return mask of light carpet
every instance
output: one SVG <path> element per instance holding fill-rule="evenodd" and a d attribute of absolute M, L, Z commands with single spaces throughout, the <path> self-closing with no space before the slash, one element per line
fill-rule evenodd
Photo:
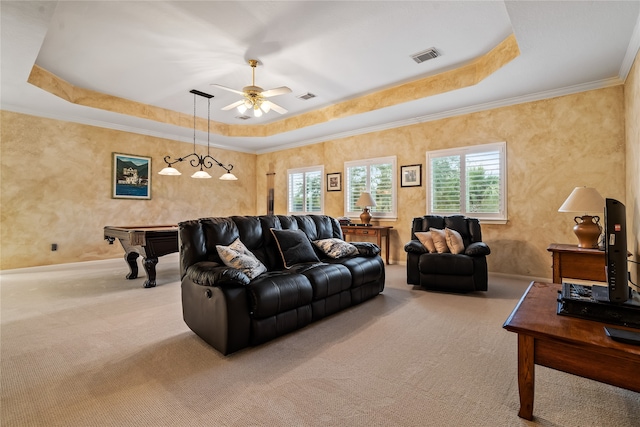
<path fill-rule="evenodd" d="M 640 394 L 537 366 L 534 422 L 520 420 L 516 370 L 516 336 L 501 327 L 528 285 L 528 281 L 491 277 L 488 292 L 466 295 L 426 292 L 407 285 L 404 265 L 388 265 L 386 289 L 380 296 L 258 347 L 246 349 L 225 358 L 194 335 L 182 321 L 177 253 L 159 259 L 157 288 L 142 289 L 144 278 L 124 280 L 128 268 L 123 260 L 98 261 L 1 272 L 1 426 L 421 426 L 640 426 Z"/>

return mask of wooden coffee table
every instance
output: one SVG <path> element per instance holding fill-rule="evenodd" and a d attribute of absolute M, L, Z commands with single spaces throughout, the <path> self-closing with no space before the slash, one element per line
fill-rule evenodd
<path fill-rule="evenodd" d="M 533 282 L 529 287 L 503 326 L 507 330 L 518 334 L 518 380 L 520 403 L 519 417 L 532 421 L 533 415 L 535 364 L 543 366 L 638 392 L 640 392 L 640 346 L 619 343 L 606 336 L 603 328 L 606 324 L 600 322 L 559 315 L 556 314 L 558 293 L 561 285 Z M 634 330 L 613 324 L 614 328 Z"/>

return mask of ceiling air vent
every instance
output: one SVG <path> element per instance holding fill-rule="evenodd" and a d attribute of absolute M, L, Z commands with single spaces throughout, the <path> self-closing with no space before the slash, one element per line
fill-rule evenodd
<path fill-rule="evenodd" d="M 307 93 L 303 94 L 296 97 L 303 100 L 307 100 L 315 97 L 317 96 L 311 93 Z"/>
<path fill-rule="evenodd" d="M 415 62 L 420 63 L 424 62 L 428 60 L 436 58 L 440 56 L 438 52 L 435 48 L 430 48 L 426 50 L 413 55 L 411 55 L 411 57 Z"/>
<path fill-rule="evenodd" d="M 234 118 L 241 120 L 247 120 L 251 118 L 251 117 L 247 115 L 243 115 L 241 116 L 237 116 Z"/>

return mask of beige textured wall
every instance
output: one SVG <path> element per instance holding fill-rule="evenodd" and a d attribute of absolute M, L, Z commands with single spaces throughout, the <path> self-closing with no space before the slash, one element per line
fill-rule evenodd
<path fill-rule="evenodd" d="M 574 214 L 556 212 L 575 186 L 595 186 L 602 195 L 625 200 L 625 140 L 623 87 L 619 86 L 513 106 L 373 133 L 277 152 L 260 155 L 257 162 L 257 205 L 260 212 L 266 210 L 265 192 L 267 171 L 276 173 L 275 213 L 286 213 L 286 168 L 325 164 L 325 173 L 344 172 L 344 161 L 397 154 L 398 166 L 419 163 L 425 164 L 425 151 L 501 141 L 507 141 L 508 183 L 508 223 L 504 225 L 483 224 L 483 237 L 493 250 L 488 262 L 491 272 L 551 278 L 551 258 L 546 249 L 551 242 L 576 244 L 577 240 L 572 230 Z M 399 219 L 385 224 L 393 226 L 391 257 L 395 262 L 405 262 L 403 246 L 409 238 L 412 217 L 424 215 L 426 207 L 425 182 L 422 187 L 398 188 Z M 325 213 L 332 216 L 343 216 L 343 192 L 325 192 Z"/>
<path fill-rule="evenodd" d="M 627 248 L 633 253 L 632 257 L 636 262 L 640 261 L 640 53 L 638 53 L 633 66 L 626 80 L 624 93 L 625 97 L 626 153 L 626 180 L 627 184 L 626 193 L 627 221 L 629 239 Z M 629 270 L 632 274 L 632 281 L 637 284 L 640 277 L 638 264 L 629 263 Z"/>
<path fill-rule="evenodd" d="M 226 164 L 232 162 L 238 181 L 220 181 L 216 179 L 224 170 L 215 171 L 211 180 L 195 180 L 190 178 L 190 166 L 178 166 L 184 173 L 178 177 L 167 177 L 156 174 L 163 166 L 163 157 L 168 154 L 174 158 L 192 151 L 193 145 L 170 140 L 2 111 L 1 120 L 1 182 L 0 187 L 1 227 L 0 268 L 5 269 L 121 257 L 124 252 L 117 242 L 112 246 L 102 239 L 104 225 L 135 225 L 168 224 L 199 217 L 238 214 L 253 214 L 255 210 L 256 155 L 224 150 L 214 149 L 214 157 Z M 112 151 L 152 157 L 152 200 L 111 199 Z M 51 243 L 58 243 L 58 251 L 51 252 Z"/>

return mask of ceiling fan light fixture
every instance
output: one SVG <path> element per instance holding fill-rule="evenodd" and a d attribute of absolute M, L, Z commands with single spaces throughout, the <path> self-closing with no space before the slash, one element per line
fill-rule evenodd
<path fill-rule="evenodd" d="M 237 109 L 241 114 L 244 114 L 247 110 L 248 109 L 246 105 L 243 103 L 238 106 Z"/>
<path fill-rule="evenodd" d="M 257 106 L 254 109 L 254 116 L 257 117 L 261 117 L 262 115 L 263 114 L 261 109 Z"/>

